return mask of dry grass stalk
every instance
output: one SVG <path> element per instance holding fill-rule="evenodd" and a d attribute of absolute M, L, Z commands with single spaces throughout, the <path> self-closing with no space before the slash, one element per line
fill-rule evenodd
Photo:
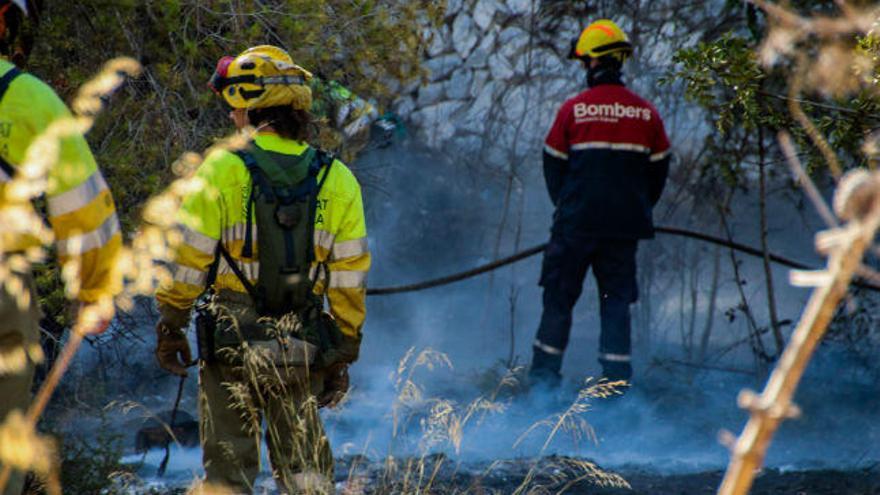
<path fill-rule="evenodd" d="M 750 411 L 750 419 L 733 448 L 733 456 L 719 491 L 719 495 L 740 495 L 748 493 L 756 472 L 760 468 L 775 431 L 783 420 L 796 415 L 798 411 L 792 400 L 795 390 L 814 351 L 822 337 L 861 262 L 864 253 L 870 246 L 880 224 L 880 172 L 869 173 L 863 170 L 853 170 L 843 177 L 835 195 L 834 205 L 837 215 L 848 222 L 842 227 L 821 232 L 816 236 L 817 250 L 828 254 L 829 258 L 826 270 L 803 278 L 797 273 L 792 274 L 792 283 L 818 281 L 822 284 L 815 288 L 789 343 L 772 373 L 764 390 L 759 396 L 744 389 L 738 400 L 740 406 Z"/>
<path fill-rule="evenodd" d="M 506 389 L 516 390 L 519 386 L 517 376 L 522 371 L 518 369 L 507 370 L 485 394 L 463 403 L 431 395 L 417 380 L 417 370 L 452 369 L 452 364 L 445 354 L 429 349 L 418 351 L 411 348 L 400 361 L 399 365 L 389 378 L 398 392 L 390 410 L 393 422 L 391 450 L 385 455 L 376 486 L 371 486 L 370 479 L 356 472 L 355 465 L 361 463 L 358 459 L 352 465 L 343 492 L 347 494 L 376 493 L 395 493 L 412 494 L 446 492 L 453 493 L 505 493 L 483 487 L 482 482 L 495 471 L 509 465 L 510 461 L 495 461 L 472 479 L 468 486 L 456 487 L 437 484 L 444 467 L 452 473 L 442 476 L 455 478 L 461 466 L 460 461 L 454 461 L 442 453 L 446 448 L 460 455 L 464 441 L 468 440 L 470 428 L 480 425 L 488 416 L 502 414 L 508 410 L 509 402 L 499 399 Z M 542 429 L 548 432 L 544 448 L 529 466 L 524 478 L 515 489 L 515 493 L 564 493 L 584 481 L 603 486 L 629 487 L 627 482 L 617 474 L 605 472 L 595 464 L 584 460 L 554 456 L 542 458 L 543 453 L 560 433 L 568 433 L 575 443 L 584 439 L 596 440 L 592 428 L 582 416 L 590 409 L 589 401 L 617 394 L 623 382 L 588 381 L 573 403 L 563 411 L 531 426 L 523 436 L 529 436 Z M 412 457 L 396 457 L 397 447 L 404 442 L 418 449 L 419 454 Z M 407 439 L 407 429 L 414 424 L 420 426 L 421 434 L 417 441 Z"/>

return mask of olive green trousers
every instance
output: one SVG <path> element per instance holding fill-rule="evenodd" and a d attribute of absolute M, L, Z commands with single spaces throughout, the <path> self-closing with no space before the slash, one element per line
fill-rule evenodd
<path fill-rule="evenodd" d="M 5 422 L 8 415 L 15 410 L 24 414 L 31 401 L 31 391 L 35 369 L 35 362 L 42 360 L 42 354 L 39 344 L 39 322 L 41 315 L 39 310 L 32 276 L 28 274 L 16 274 L 21 283 L 20 290 L 10 290 L 9 283 L 0 283 L 0 423 Z M 1 495 L 19 495 L 22 491 L 25 473 L 13 469 L 12 475 Z"/>
<path fill-rule="evenodd" d="M 333 460 L 332 453 L 319 416 L 315 398 L 323 390 L 323 377 L 303 367 L 284 367 L 253 357 L 245 357 L 244 365 L 236 366 L 220 363 L 200 363 L 200 431 L 206 484 L 223 486 L 237 493 L 250 493 L 260 469 L 260 441 L 265 437 L 273 475 L 281 493 L 294 494 L 304 493 L 315 494 L 333 493 Z"/>

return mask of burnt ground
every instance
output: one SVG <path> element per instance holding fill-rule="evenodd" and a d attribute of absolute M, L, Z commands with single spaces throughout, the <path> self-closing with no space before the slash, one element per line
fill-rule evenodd
<path fill-rule="evenodd" d="M 829 470 L 783 472 L 770 468 L 759 475 L 750 493 L 754 495 L 857 495 L 880 494 L 880 470 L 845 471 Z M 632 490 L 620 489 L 609 489 L 583 486 L 568 493 L 585 493 L 601 495 L 636 494 L 657 494 L 680 495 L 715 494 L 723 476 L 722 471 L 675 475 L 664 475 L 647 473 L 638 471 L 631 473 L 624 471 L 623 475 L 632 486 Z"/>
<path fill-rule="evenodd" d="M 857 495 L 880 494 L 880 470 L 841 471 L 829 470 L 782 472 L 774 468 L 762 472 L 757 479 L 750 494 L 757 495 Z M 721 471 L 679 475 L 661 475 L 635 472 L 623 474 L 634 490 L 602 489 L 591 489 L 586 486 L 582 492 L 573 491 L 570 493 L 585 493 L 606 495 L 629 494 L 702 494 L 715 494 L 723 475 Z"/>
<path fill-rule="evenodd" d="M 683 474 L 663 474 L 636 467 L 625 467 L 615 472 L 628 482 L 631 488 L 601 486 L 595 479 L 584 479 L 586 472 L 577 459 L 552 456 L 536 461 L 522 459 L 495 463 L 441 466 L 430 484 L 416 480 L 430 478 L 440 457 L 426 460 L 422 463 L 425 475 L 419 476 L 420 469 L 411 467 L 407 474 L 407 460 L 400 460 L 394 470 L 398 473 L 391 481 L 387 477 L 389 470 L 386 464 L 374 463 L 357 465 L 364 460 L 354 458 L 341 459 L 337 475 L 348 479 L 339 483 L 340 493 L 388 494 L 406 492 L 405 485 L 414 491 L 417 486 L 430 487 L 425 493 L 447 494 L 458 493 L 491 494 L 511 494 L 521 487 L 525 479 L 531 479 L 524 493 L 543 494 L 563 493 L 601 495 L 696 495 L 716 493 L 723 475 L 722 470 Z M 757 477 L 750 493 L 756 495 L 880 495 L 880 465 L 858 470 L 814 470 L 794 471 L 765 468 Z"/>
<path fill-rule="evenodd" d="M 570 394 L 561 401 L 551 395 L 527 395 L 511 400 L 505 412 L 486 416 L 484 423 L 472 422 L 464 432 L 461 453 L 450 457 L 440 453 L 411 458 L 417 452 L 434 449 L 419 442 L 426 439 L 423 421 L 431 415 L 418 409 L 412 416 L 408 430 L 401 430 L 395 438 L 390 431 L 389 408 L 381 405 L 394 402 L 379 390 L 362 386 L 346 410 L 325 417 L 325 425 L 338 456 L 336 476 L 338 494 L 535 494 L 563 493 L 609 495 L 630 494 L 683 495 L 716 493 L 730 454 L 718 441 L 718 430 L 740 431 L 747 415 L 735 406 L 735 393 L 742 388 L 760 389 L 760 383 L 700 375 L 687 379 L 654 371 L 620 398 L 592 403 L 583 416 L 595 430 L 598 442 L 573 442 L 569 435 L 560 434 L 546 451 L 543 446 L 548 429 L 539 429 L 516 448 L 521 434 L 542 418 L 551 417 L 570 402 Z M 875 379 L 849 380 L 839 374 L 832 380 L 824 374 L 806 378 L 796 400 L 805 412 L 801 418 L 783 423 L 766 457 L 769 464 L 756 478 L 751 495 L 880 495 L 880 422 L 876 421 L 880 403 Z M 136 473 L 119 492 L 133 494 L 182 494 L 193 479 L 201 475 L 201 451 L 197 449 L 174 449 L 167 475 L 160 480 L 154 476 L 163 452 L 153 449 L 148 455 L 128 454 L 122 462 Z M 613 472 L 625 479 L 631 489 L 599 486 L 602 471 L 586 461 L 594 458 L 607 474 Z M 458 404 L 468 404 L 471 397 L 461 392 L 471 377 L 467 376 L 455 384 L 460 390 L 434 390 L 431 396 L 459 398 Z M 271 478 L 266 473 L 259 479 L 257 493 L 276 493 Z M 436 450 L 453 450 L 442 442 Z M 392 461 L 384 457 L 389 451 L 397 455 Z M 560 454 L 533 457 L 539 452 Z M 365 455 L 343 455 L 359 451 Z"/>
<path fill-rule="evenodd" d="M 723 476 L 722 469 L 695 471 L 659 471 L 649 465 L 625 465 L 612 470 L 604 470 L 582 458 L 559 456 L 491 461 L 457 462 L 441 453 L 421 458 L 405 457 L 390 459 L 370 458 L 360 455 L 347 456 L 336 459 L 336 485 L 338 495 L 390 495 L 417 493 L 443 495 L 506 495 L 517 493 L 533 495 L 556 494 L 624 495 L 704 495 L 715 494 Z M 849 469 L 831 469 L 809 468 L 786 469 L 770 468 L 761 470 L 749 494 L 756 495 L 880 495 L 880 462 L 869 467 Z M 139 463 L 128 464 L 133 469 L 132 476 L 117 479 L 115 487 L 106 493 L 123 493 L 133 495 L 184 494 L 188 486 L 201 475 L 198 449 L 174 450 L 168 472 L 161 478 L 156 478 L 156 468 L 161 457 L 161 451 L 153 451 Z M 258 479 L 255 494 L 277 494 L 270 475 L 265 471 Z M 622 478 L 631 488 L 607 486 Z"/>
<path fill-rule="evenodd" d="M 561 459 L 552 457 L 540 460 L 537 465 L 531 460 L 504 461 L 495 466 L 470 464 L 451 468 L 441 468 L 431 482 L 427 481 L 433 472 L 431 462 L 424 465 L 429 468 L 421 472 L 418 468 L 406 469 L 405 464 L 411 461 L 418 465 L 418 460 L 400 459 L 395 474 L 391 476 L 387 464 L 375 461 L 365 464 L 359 459 L 359 467 L 352 468 L 352 459 L 339 459 L 337 468 L 337 494 L 342 495 L 385 495 L 418 493 L 442 495 L 461 494 L 487 495 L 491 494 L 508 495 L 517 492 L 531 471 L 534 476 L 521 493 L 533 494 L 648 495 L 715 495 L 723 475 L 722 470 L 682 474 L 663 474 L 636 467 L 625 467 L 615 472 L 628 482 L 632 488 L 604 487 L 591 480 L 577 480 L 582 473 L 554 468 Z M 774 469 L 763 470 L 756 479 L 750 495 L 880 495 L 880 465 L 871 468 L 856 470 L 815 470 L 793 471 Z M 190 476 L 173 479 L 142 479 L 134 483 L 128 482 L 118 493 L 153 495 L 164 494 L 183 495 L 194 477 Z M 267 494 L 277 493 L 268 475 L 262 475 L 257 484 L 256 493 Z M 150 466 L 149 473 L 155 473 L 155 466 Z"/>

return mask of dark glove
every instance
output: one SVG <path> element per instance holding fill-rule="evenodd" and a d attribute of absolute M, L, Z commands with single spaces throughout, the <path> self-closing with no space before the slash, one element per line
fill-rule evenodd
<path fill-rule="evenodd" d="M 331 314 L 325 312 L 321 316 L 320 323 L 321 327 L 320 330 L 324 335 L 323 340 L 329 344 L 329 349 L 323 349 L 315 365 L 316 368 L 324 370 L 331 370 L 335 367 L 341 365 L 347 366 L 354 362 L 358 359 L 361 340 L 361 336 L 352 337 L 342 332 Z"/>
<path fill-rule="evenodd" d="M 156 328 L 157 334 L 157 346 L 155 354 L 161 368 L 173 374 L 180 376 L 188 376 L 186 368 L 193 364 L 190 347 L 187 340 L 185 333 L 179 329 L 174 328 L 161 321 L 160 321 Z"/>
<path fill-rule="evenodd" d="M 324 389 L 317 399 L 319 408 L 328 407 L 333 408 L 340 403 L 345 396 L 349 388 L 350 382 L 348 370 L 348 364 L 337 364 L 327 369 L 324 381 Z"/>

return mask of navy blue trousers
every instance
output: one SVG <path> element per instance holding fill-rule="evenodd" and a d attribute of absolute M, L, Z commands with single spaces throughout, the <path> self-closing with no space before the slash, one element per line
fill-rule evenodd
<path fill-rule="evenodd" d="M 637 239 L 573 239 L 554 234 L 545 251 L 540 284 L 543 288 L 543 310 L 540 324 L 533 347 L 531 374 L 534 378 L 558 381 L 564 352 L 568 344 L 572 321 L 572 311 L 582 291 L 584 279 L 591 266 L 597 282 L 599 296 L 601 327 L 599 347 L 599 360 L 606 378 L 628 380 L 632 374 L 630 361 L 631 345 L 630 304 L 637 300 L 636 261 Z"/>

